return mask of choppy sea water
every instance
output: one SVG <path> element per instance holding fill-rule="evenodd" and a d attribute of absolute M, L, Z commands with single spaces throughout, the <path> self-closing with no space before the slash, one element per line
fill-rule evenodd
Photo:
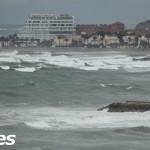
<path fill-rule="evenodd" d="M 14 34 L 18 34 L 21 27 L 21 25 L 14 25 L 4 24 L 0 24 L 0 37 L 3 36 L 13 35 Z"/>
<path fill-rule="evenodd" d="M 95 111 L 102 106 L 114 102 L 120 102 L 128 100 L 150 100 L 150 65 L 149 56 L 130 56 L 124 53 L 120 52 L 82 53 L 84 52 L 57 53 L 53 53 L 42 51 L 19 52 L 16 50 L 2 51 L 0 53 L 0 133 L 5 135 L 12 134 L 17 134 L 16 144 L 12 147 L 8 147 L 4 146 L 3 149 L 20 150 L 100 150 L 149 150 L 150 146 L 149 142 L 150 138 L 150 112 L 138 113 L 112 113 Z"/>

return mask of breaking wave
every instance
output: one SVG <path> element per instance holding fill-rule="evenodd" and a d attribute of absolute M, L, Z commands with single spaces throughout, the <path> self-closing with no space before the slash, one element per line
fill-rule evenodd
<path fill-rule="evenodd" d="M 9 70 L 11 68 L 8 66 L 0 66 L 1 69 L 5 70 Z"/>
<path fill-rule="evenodd" d="M 0 62 L 1 66 L 0 67 L 5 70 L 9 70 L 10 66 L 6 65 L 5 67 L 5 63 L 18 63 L 16 64 L 25 63 L 30 63 L 30 66 L 26 66 L 19 68 L 12 67 L 13 70 L 24 72 L 33 72 L 40 69 L 45 68 L 46 68 L 50 65 L 55 65 L 53 66 L 72 68 L 90 71 L 105 70 L 118 70 L 122 69 L 127 71 L 130 72 L 149 72 L 150 70 L 150 61 L 147 61 L 147 59 L 144 59 L 138 56 L 133 58 L 133 57 L 121 54 L 103 55 L 97 54 L 99 55 L 91 55 L 93 54 L 84 55 L 84 53 L 68 55 L 58 54 L 56 55 L 49 52 L 45 52 L 29 54 L 22 54 L 17 51 L 13 51 L 9 52 L 0 52 Z"/>
<path fill-rule="evenodd" d="M 22 68 L 17 68 L 13 70 L 15 70 L 21 72 L 35 72 L 37 70 L 33 67 L 26 67 Z"/>
<path fill-rule="evenodd" d="M 104 112 L 106 111 L 101 112 L 90 110 L 82 110 L 84 111 L 78 110 L 63 110 L 52 108 L 35 108 L 29 109 L 29 108 L 25 110 L 17 110 L 9 113 L 5 112 L 4 114 L 0 116 L 1 121 L 0 122 L 0 126 L 17 125 L 25 126 L 29 128 L 31 128 L 43 130 L 64 130 L 68 129 L 72 130 L 81 129 L 102 129 L 109 128 L 107 129 L 116 128 L 120 128 L 143 127 L 150 127 L 150 112 L 138 113 L 112 113 Z"/>

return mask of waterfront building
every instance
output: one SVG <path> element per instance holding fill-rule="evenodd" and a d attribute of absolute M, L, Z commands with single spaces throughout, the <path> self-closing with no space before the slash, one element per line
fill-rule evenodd
<path fill-rule="evenodd" d="M 72 45 L 75 46 L 75 45 L 78 46 L 78 45 L 81 41 L 81 35 L 74 35 L 67 37 L 63 36 L 59 36 L 55 37 L 53 43 L 55 48 L 56 47 L 61 47 L 68 46 L 68 47 Z"/>
<path fill-rule="evenodd" d="M 120 32 L 124 30 L 125 28 L 125 24 L 121 22 L 116 22 L 111 24 L 111 28 L 112 32 Z"/>
<path fill-rule="evenodd" d="M 125 35 L 127 36 L 123 36 L 124 43 L 128 44 L 129 45 L 137 42 L 134 40 L 136 39 L 136 35 Z"/>
<path fill-rule="evenodd" d="M 88 34 L 89 35 L 95 33 L 99 31 L 99 26 L 96 24 L 78 24 L 76 27 L 76 33 L 77 35 L 82 34 Z"/>
<path fill-rule="evenodd" d="M 76 27 L 76 34 L 82 34 L 82 33 L 90 35 L 91 34 L 92 34 L 102 31 L 106 33 L 110 33 L 112 34 L 118 32 L 124 31 L 125 27 L 125 24 L 120 22 L 114 22 L 116 23 L 108 24 L 78 24 Z"/>
<path fill-rule="evenodd" d="M 38 39 L 42 40 L 40 41 L 54 39 L 54 37 L 59 36 L 57 35 L 68 36 L 75 34 L 75 22 L 74 17 L 69 15 L 70 14 L 62 14 L 58 16 L 52 15 L 54 14 L 48 13 L 50 14 L 31 14 L 26 21 L 24 26 L 20 29 L 20 31 L 18 35 L 19 38 Z"/>
<path fill-rule="evenodd" d="M 108 46 L 114 44 L 119 44 L 120 42 L 119 43 L 119 38 L 115 36 L 111 36 L 105 35 L 104 39 L 103 43 L 104 42 L 103 44 L 106 46 Z"/>
<path fill-rule="evenodd" d="M 150 39 L 150 38 L 148 38 L 145 36 L 141 36 L 139 39 L 139 43 L 141 43 L 141 41 L 145 41 L 145 42 L 149 43 Z"/>

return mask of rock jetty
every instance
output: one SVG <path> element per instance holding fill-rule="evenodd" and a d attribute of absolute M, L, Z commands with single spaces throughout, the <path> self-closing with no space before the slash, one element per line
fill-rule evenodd
<path fill-rule="evenodd" d="M 150 111 L 150 102 L 136 101 L 125 101 L 127 102 L 117 103 L 113 103 L 98 109 L 98 111 L 107 110 L 109 112 L 141 112 Z"/>

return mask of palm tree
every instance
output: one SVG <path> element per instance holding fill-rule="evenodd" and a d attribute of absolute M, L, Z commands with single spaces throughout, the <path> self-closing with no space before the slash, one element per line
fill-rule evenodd
<path fill-rule="evenodd" d="M 17 34 L 12 35 L 15 37 L 17 37 Z"/>
<path fill-rule="evenodd" d="M 140 45 L 145 48 L 147 48 L 148 44 L 148 42 L 143 40 L 141 40 Z"/>
<path fill-rule="evenodd" d="M 95 35 L 93 38 L 94 44 L 94 46 L 97 39 L 97 37 Z"/>
<path fill-rule="evenodd" d="M 99 46 L 100 44 L 101 43 L 103 43 L 100 41 L 103 41 L 106 34 L 104 31 L 99 31 L 96 33 L 100 36 L 99 41 Z"/>
<path fill-rule="evenodd" d="M 131 37 L 128 37 L 129 45 L 130 48 L 131 41 Z"/>
<path fill-rule="evenodd" d="M 9 43 L 12 44 L 12 35 L 8 35 Z"/>
<path fill-rule="evenodd" d="M 70 40 L 67 38 L 65 38 L 66 46 L 67 48 L 67 42 Z"/>
<path fill-rule="evenodd" d="M 54 39 L 50 39 L 51 47 L 52 47 L 54 43 Z"/>
<path fill-rule="evenodd" d="M 8 46 L 9 40 L 8 36 L 7 38 L 6 36 L 5 41 L 7 46 Z"/>
<path fill-rule="evenodd" d="M 5 44 L 6 38 L 3 36 L 1 37 L 2 47 L 6 45 Z"/>
<path fill-rule="evenodd" d="M 22 37 L 20 40 L 21 44 L 24 40 Z"/>
<path fill-rule="evenodd" d="M 103 43 L 104 38 L 102 37 L 100 37 L 99 40 L 99 47 L 101 43 L 102 45 Z"/>
<path fill-rule="evenodd" d="M 16 41 L 18 47 L 19 38 L 20 37 L 16 36 Z"/>
<path fill-rule="evenodd" d="M 118 32 L 116 33 L 115 33 L 118 39 L 119 39 L 119 43 L 122 44 L 124 44 L 124 41 L 123 36 L 127 35 L 123 32 Z"/>
<path fill-rule="evenodd" d="M 3 37 L 0 37 L 0 41 L 3 48 L 4 45 L 5 37 L 1 36 Z"/>
<path fill-rule="evenodd" d="M 12 41 L 12 35 L 8 35 L 9 40 Z"/>
<path fill-rule="evenodd" d="M 146 37 L 148 40 L 148 45 L 150 45 L 150 39 L 149 41 L 150 37 L 150 34 L 147 34 Z"/>
<path fill-rule="evenodd" d="M 31 43 L 34 42 L 34 39 L 32 38 L 30 39 Z"/>
<path fill-rule="evenodd" d="M 138 45 L 139 37 L 137 36 L 135 36 L 135 42 L 138 47 Z"/>
<path fill-rule="evenodd" d="M 63 38 L 62 35 L 60 35 L 57 37 L 59 41 L 59 47 L 60 45 L 60 40 Z"/>
<path fill-rule="evenodd" d="M 79 45 L 79 41 L 78 40 L 74 40 L 73 38 L 71 45 L 74 47 L 78 47 Z"/>
<path fill-rule="evenodd" d="M 15 45 L 16 41 L 16 39 L 17 35 L 15 33 L 11 38 L 12 44 Z"/>
<path fill-rule="evenodd" d="M 104 31 L 98 31 L 97 34 L 102 37 L 104 38 L 106 34 Z"/>
<path fill-rule="evenodd" d="M 79 45 L 81 48 L 82 44 L 82 39 L 79 39 L 78 43 L 78 47 Z"/>
<path fill-rule="evenodd" d="M 41 42 L 40 44 L 40 39 L 36 39 L 38 47 L 39 45 L 40 47 Z"/>
<path fill-rule="evenodd" d="M 82 37 L 84 40 L 84 44 L 87 39 L 87 43 L 86 46 L 88 43 L 88 39 L 91 37 L 87 34 L 83 34 Z"/>

